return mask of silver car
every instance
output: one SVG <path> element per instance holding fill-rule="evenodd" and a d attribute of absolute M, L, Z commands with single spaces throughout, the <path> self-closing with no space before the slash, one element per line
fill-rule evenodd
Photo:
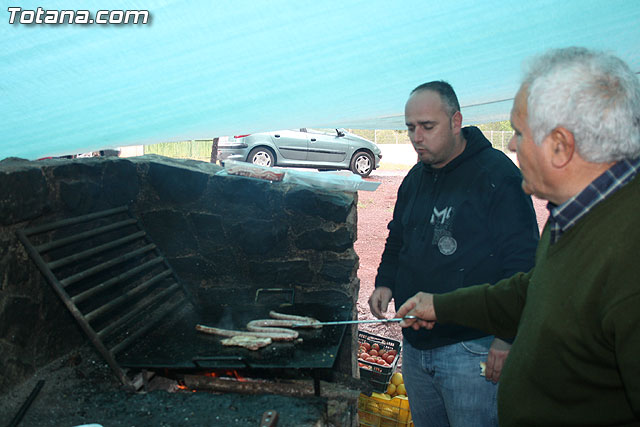
<path fill-rule="evenodd" d="M 340 169 L 347 169 L 365 178 L 375 169 L 379 167 L 381 156 L 381 151 L 375 143 L 359 136 L 348 132 L 344 129 L 320 130 L 303 128 L 298 130 L 284 130 L 229 137 L 226 141 L 220 140 L 218 148 L 218 159 L 222 162 L 229 160 L 243 161 L 263 166 L 274 166 L 316 168 L 321 170 Z"/>

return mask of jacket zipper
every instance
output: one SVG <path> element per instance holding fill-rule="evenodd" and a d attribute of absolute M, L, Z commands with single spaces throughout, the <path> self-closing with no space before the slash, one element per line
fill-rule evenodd
<path fill-rule="evenodd" d="M 438 170 L 432 174 L 433 184 L 431 193 L 428 199 L 428 206 L 426 220 L 426 224 L 423 224 L 423 228 L 421 236 L 421 240 L 424 241 L 426 238 L 426 236 L 431 227 L 431 217 L 433 214 L 434 208 L 436 205 L 436 197 L 439 192 L 436 184 L 440 174 Z"/>

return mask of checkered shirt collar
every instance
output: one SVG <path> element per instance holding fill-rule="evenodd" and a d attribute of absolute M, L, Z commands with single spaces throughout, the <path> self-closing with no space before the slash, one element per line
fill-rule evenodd
<path fill-rule="evenodd" d="M 640 169 L 640 158 L 632 160 L 622 160 L 616 163 L 588 185 L 585 189 L 562 204 L 557 207 L 550 202 L 547 206 L 550 212 L 549 224 L 551 236 L 551 243 L 556 243 L 564 232 L 571 228 L 578 220 L 588 213 L 591 209 L 625 185 L 637 174 Z"/>

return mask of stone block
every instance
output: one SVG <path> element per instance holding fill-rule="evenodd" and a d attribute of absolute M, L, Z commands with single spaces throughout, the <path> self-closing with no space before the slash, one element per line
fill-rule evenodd
<path fill-rule="evenodd" d="M 248 218 L 241 223 L 235 225 L 231 228 L 231 232 L 229 238 L 239 247 L 241 251 L 248 255 L 267 255 L 272 256 L 285 253 L 287 246 L 287 234 L 288 228 L 287 224 L 279 221 Z"/>
<path fill-rule="evenodd" d="M 0 337 L 3 337 L 15 345 L 25 347 L 34 339 L 34 332 L 40 320 L 38 305 L 30 298 L 20 296 L 16 297 L 12 296 L 5 299 L 0 315 Z M 21 322 L 15 322 L 15 319 L 21 319 Z"/>
<path fill-rule="evenodd" d="M 333 229 L 327 230 L 319 228 L 313 229 L 302 233 L 295 238 L 295 245 L 301 249 L 311 249 L 319 251 L 324 251 L 343 252 L 348 249 L 353 247 L 354 239 L 351 231 L 344 226 Z"/>
<path fill-rule="evenodd" d="M 193 232 L 186 218 L 185 212 L 174 210 L 166 209 L 148 212 L 141 214 L 141 221 L 150 238 L 160 249 L 163 254 L 168 257 L 172 257 L 192 255 L 196 252 L 196 240 Z"/>
<path fill-rule="evenodd" d="M 102 193 L 103 197 L 111 206 L 132 205 L 137 200 L 140 190 L 140 180 L 136 166 L 132 162 L 121 160 L 115 160 L 104 163 L 104 172 L 102 180 Z"/>
<path fill-rule="evenodd" d="M 43 167 L 50 171 L 54 182 L 63 181 L 88 181 L 99 182 L 102 176 L 104 161 L 99 158 L 87 158 L 83 159 L 79 159 L 66 161 L 62 160 L 47 160 L 42 162 Z"/>
<path fill-rule="evenodd" d="M 26 168 L 13 172 L 7 172 L 0 170 L 0 224 L 7 225 L 29 220 L 37 217 L 50 208 L 51 202 L 49 195 L 49 189 L 45 178 L 40 168 Z"/>
<path fill-rule="evenodd" d="M 210 288 L 218 286 L 225 283 L 229 284 L 239 281 L 243 276 L 243 272 L 249 266 L 239 266 L 236 262 L 236 258 L 227 253 L 221 252 L 216 255 L 205 258 L 197 256 L 182 258 L 169 258 L 168 262 L 174 270 L 182 283 L 186 285 L 193 294 L 196 294 L 198 288 Z"/>
<path fill-rule="evenodd" d="M 345 222 L 354 203 L 354 196 L 347 193 L 325 193 L 313 191 L 303 188 L 297 188 L 286 193 L 284 200 L 284 207 L 295 216 L 300 214 L 311 216 L 317 216 L 328 221 L 339 223 Z"/>
<path fill-rule="evenodd" d="M 263 218 L 269 218 L 276 212 L 281 210 L 282 202 L 283 187 L 281 183 L 272 183 L 267 181 L 241 176 L 213 176 L 209 182 L 205 198 L 208 202 L 206 203 L 214 202 L 217 206 L 223 212 L 229 209 L 235 209 L 239 208 L 246 210 L 255 211 L 258 217 Z"/>
<path fill-rule="evenodd" d="M 338 283 L 349 283 L 354 275 L 358 262 L 357 257 L 348 257 L 331 259 L 325 260 L 320 271 L 321 277 L 326 280 Z"/>
<path fill-rule="evenodd" d="M 2 375 L 0 375 L 0 388 L 3 390 L 10 390 L 16 383 L 21 381 L 34 375 L 37 368 L 34 363 L 30 363 L 17 353 L 21 350 L 12 346 L 4 345 L 0 345 L 0 350 L 3 355 L 3 360 Z M 15 409 L 17 414 L 19 408 Z"/>
<path fill-rule="evenodd" d="M 157 162 L 153 162 L 149 164 L 149 180 L 162 202 L 175 204 L 188 203 L 194 202 L 200 198 L 208 182 L 208 175 L 204 173 L 185 168 L 181 168 Z"/>
<path fill-rule="evenodd" d="M 255 262 L 249 261 L 249 268 L 250 276 L 254 282 L 266 286 L 280 287 L 291 284 L 295 284 L 308 283 L 312 282 L 314 275 L 307 260 L 284 260 L 282 261 L 273 261 Z"/>
<path fill-rule="evenodd" d="M 101 198 L 101 189 L 98 183 L 90 181 L 74 181 L 72 182 L 60 182 L 59 187 L 59 192 L 60 198 L 70 215 L 74 216 L 88 213 L 100 210 Z"/>
<path fill-rule="evenodd" d="M 215 251 L 222 248 L 227 246 L 226 238 L 227 239 L 223 225 L 223 219 L 221 215 L 205 213 L 189 213 L 188 218 L 191 223 L 197 240 L 202 251 L 206 252 Z"/>

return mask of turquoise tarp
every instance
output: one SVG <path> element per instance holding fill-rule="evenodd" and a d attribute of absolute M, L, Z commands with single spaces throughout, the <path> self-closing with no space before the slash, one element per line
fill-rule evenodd
<path fill-rule="evenodd" d="M 0 159 L 11 156 L 34 158 L 91 151 L 110 147 L 203 138 L 285 128 L 310 127 L 403 128 L 403 108 L 409 91 L 422 82 L 440 78 L 451 82 L 459 95 L 466 124 L 507 119 L 525 58 L 550 48 L 577 45 L 613 51 L 640 72 L 640 4 L 637 0 L 435 1 L 328 0 L 324 1 L 251 0 L 219 1 L 24 1 L 9 0 L 0 16 Z M 10 24 L 10 8 L 51 11 L 88 10 L 93 16 L 100 10 L 149 10 L 148 24 Z"/>

